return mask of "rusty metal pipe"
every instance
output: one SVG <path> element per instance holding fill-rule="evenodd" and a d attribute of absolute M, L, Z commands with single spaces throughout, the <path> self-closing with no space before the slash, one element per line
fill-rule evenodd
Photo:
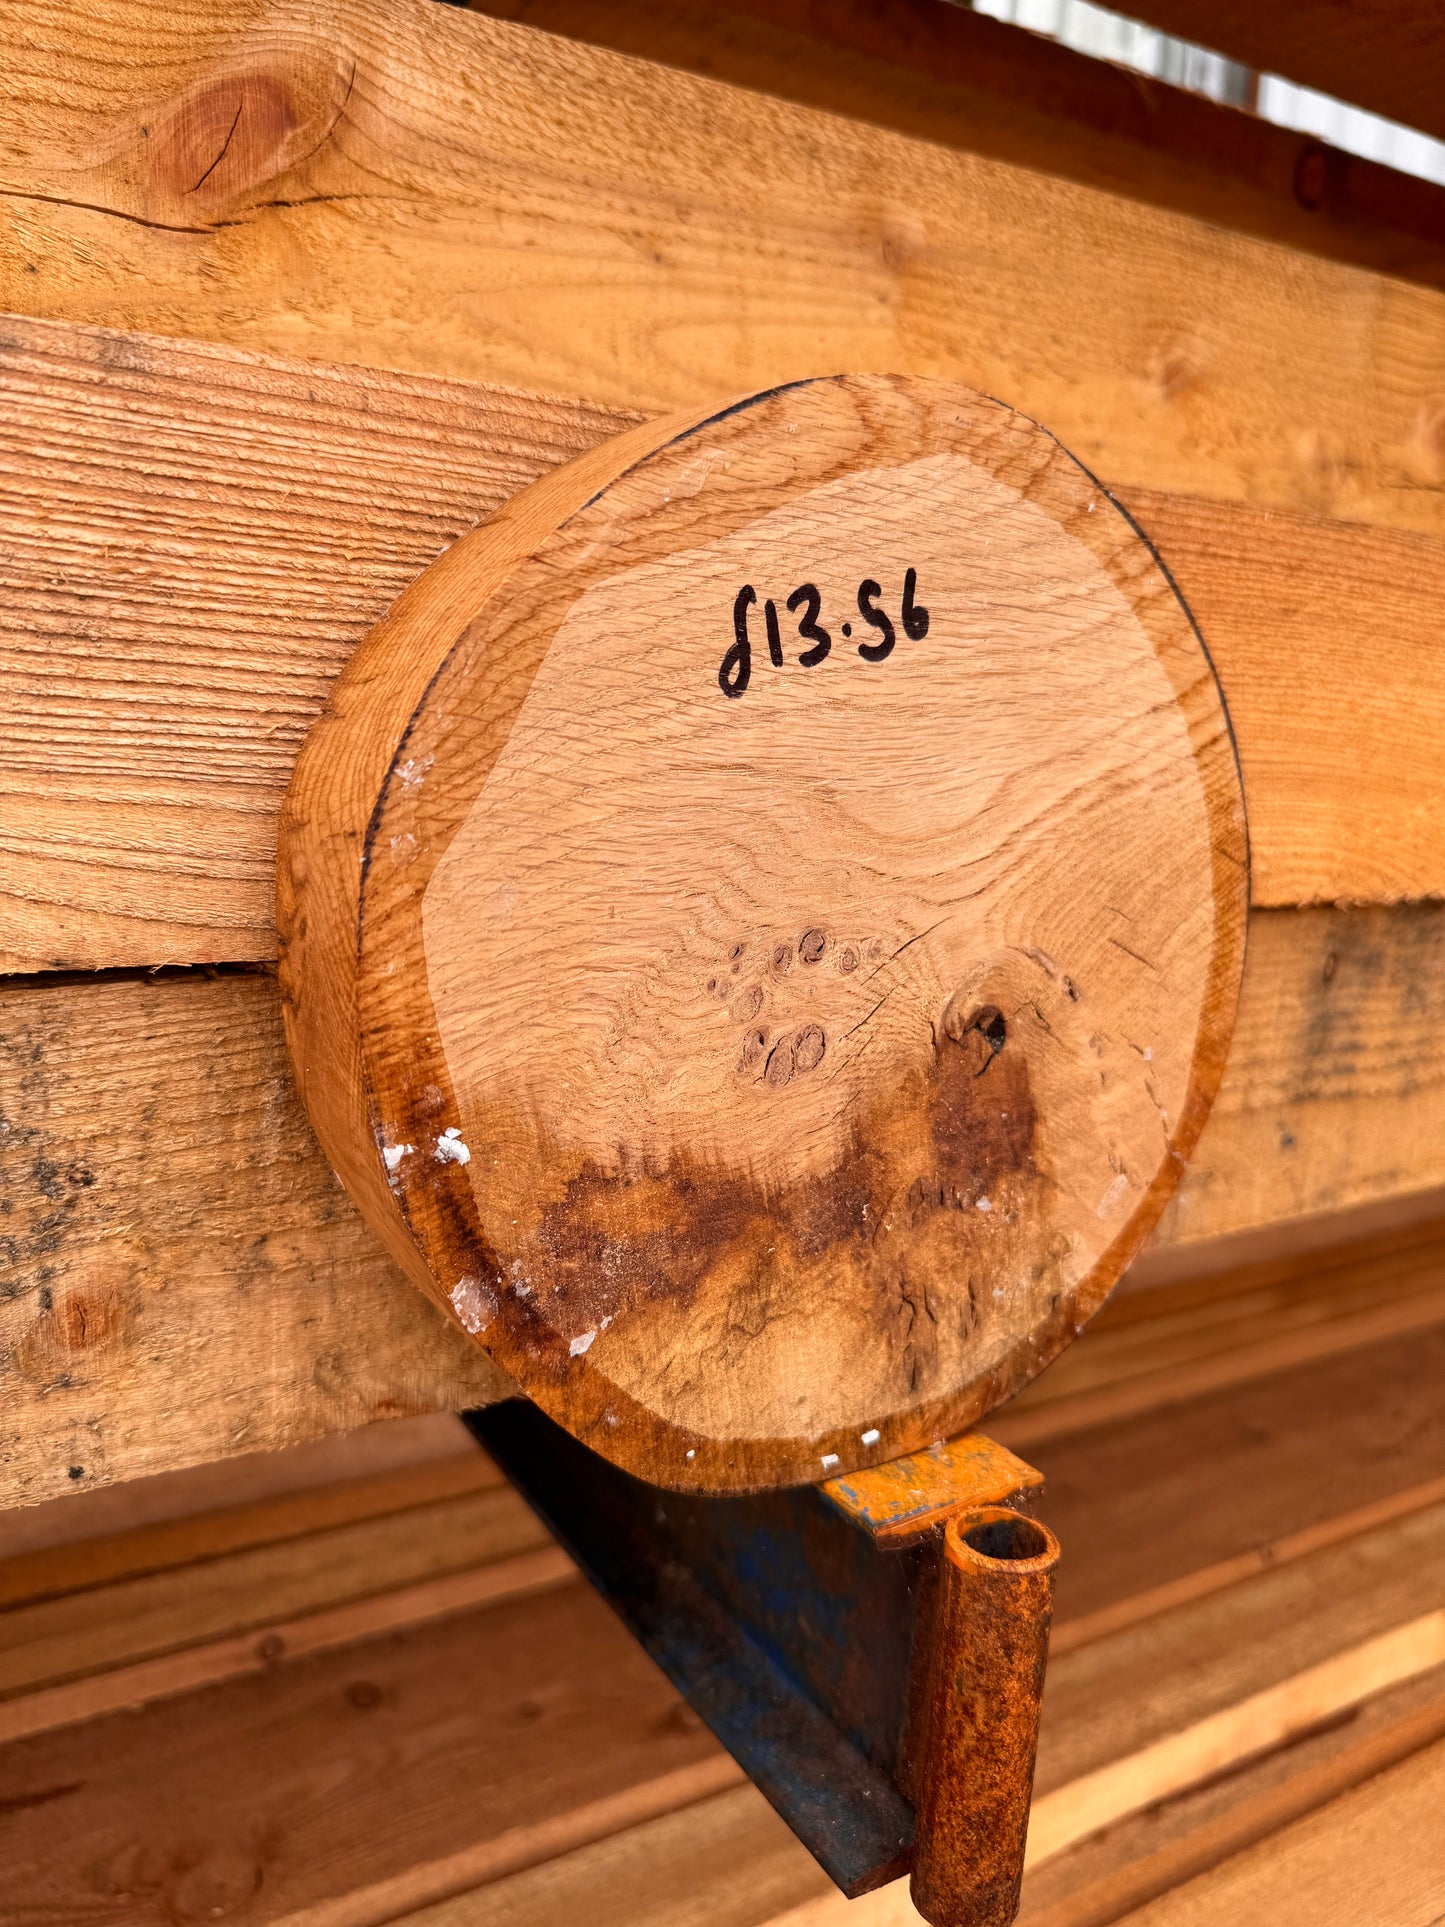
<path fill-rule="evenodd" d="M 1059 1543 L 1041 1523 L 1005 1507 L 989 1506 L 960 1513 L 945 1528 L 930 1622 L 922 1742 L 915 1756 L 916 1829 L 911 1889 L 915 1906 L 934 1927 L 1007 1927 L 1017 1914 Z"/>

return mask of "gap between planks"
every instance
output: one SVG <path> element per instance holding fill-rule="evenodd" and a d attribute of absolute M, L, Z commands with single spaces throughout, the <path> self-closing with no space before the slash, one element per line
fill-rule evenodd
<path fill-rule="evenodd" d="M 576 1568 L 560 1549 L 552 1546 L 319 1612 L 100 1672 L 0 1701 L 0 1743 L 267 1669 L 272 1665 L 576 1578 Z M 1055 1627 L 1049 1651 L 1054 1659 L 1183 1604 L 1191 1603 L 1445 1501 L 1445 1477 L 1356 1510 Z M 1391 1647 L 1392 1633 L 1356 1649 L 1366 1678 L 1380 1680 L 1368 1693 L 1433 1666 L 1431 1628 L 1440 1615 L 1429 1615 L 1400 1630 L 1401 1641 Z M 1311 1668 L 1322 1677 L 1317 1693 L 1350 1691 L 1347 1679 Z M 1329 1713 L 1351 1702 L 1345 1698 L 1331 1703 Z"/>
<path fill-rule="evenodd" d="M 1194 1786 L 1212 1773 L 1237 1771 L 1272 1745 L 1291 1743 L 1331 1716 L 1412 1676 L 1425 1682 L 1442 1634 L 1439 1614 L 1418 1615 L 1225 1709 L 1222 1715 L 1187 1724 L 1155 1745 L 1135 1748 L 1097 1773 L 1077 1776 L 1042 1796 L 1036 1809 L 1035 1842 L 1041 1821 L 1053 1830 L 1054 1859 L 1098 1821 L 1158 1803 L 1161 1785 Z M 280 1659 L 324 1651 L 478 1604 L 565 1581 L 572 1568 L 551 1549 L 305 1617 L 26 1696 L 0 1707 L 0 1735 L 9 1738 L 264 1670 Z M 1433 1479 L 1304 1529 L 1059 1626 L 1054 1658 L 1216 1592 L 1221 1592 L 1445 1502 L 1445 1480 Z M 494 1842 L 415 1870 L 433 1884 L 401 1890 L 388 1880 L 372 1895 L 381 1911 L 365 1912 L 360 1894 L 347 1897 L 348 1912 L 317 1915 L 318 1923 L 379 1922 L 399 1918 L 396 1909 L 430 1906 L 447 1893 L 506 1878 L 507 1854 L 526 1854 L 517 1838 L 494 1855 Z M 632 1819 L 618 1818 L 618 1827 L 644 1825 L 649 1815 L 705 1797 L 687 1781 L 658 1780 Z M 1189 1311 L 1195 1286 L 1151 1288 L 1129 1312 L 1145 1320 L 1162 1302 Z M 564 1852 L 603 1824 L 590 1807 L 566 1819 L 582 1830 L 574 1836 L 561 1833 L 536 1858 Z M 847 1927 L 869 1927 L 869 1917 L 852 1910 Z"/>
<path fill-rule="evenodd" d="M 79 1679 L 42 1685 L 0 1704 L 0 1738 L 12 1737 L 257 1669 L 256 1648 L 313 1651 L 491 1598 L 533 1584 L 534 1565 L 514 1558 L 339 1604 L 268 1627 L 264 1622 L 176 1653 L 143 1654 L 102 1671 L 93 1662 Z M 94 1591 L 117 1581 L 333 1528 L 342 1520 L 361 1520 L 458 1491 L 496 1485 L 496 1474 L 481 1453 L 447 1456 L 402 1484 L 393 1476 L 217 1513 L 0 1562 L 0 1598 L 20 1605 L 59 1592 Z M 1212 1595 L 1445 1501 L 1445 1479 L 1434 1478 L 1360 1506 L 1056 1624 L 1051 1651 L 1055 1659 L 1168 1610 Z M 1267 1343 L 1254 1351 L 1203 1361 L 1210 1388 L 1248 1381 L 1280 1368 L 1280 1344 Z M 1129 1414 L 1165 1406 L 1180 1395 L 1178 1373 L 1146 1373 L 1118 1388 L 1103 1387 L 1103 1399 L 1122 1389 Z M 1058 1432 L 1075 1432 L 1096 1421 L 1100 1393 L 1091 1390 L 1080 1399 L 1046 1406 L 1038 1416 L 1062 1418 Z M 1322 1334 L 1328 1351 L 1353 1349 L 1360 1341 L 1358 1322 L 1347 1318 L 1319 1333 L 1285 1334 L 1285 1349 L 1301 1337 L 1309 1346 Z M 996 1436 L 1010 1436 L 1007 1413 L 987 1425 Z M 1146 1295 L 1152 1298 L 1180 1289 L 1160 1287 Z M 1071 1419 L 1074 1403 L 1083 1405 L 1083 1414 Z"/>
<path fill-rule="evenodd" d="M 539 1527 L 530 1536 L 520 1515 L 505 1532 L 512 1544 L 497 1542 L 504 1520 L 487 1521 L 505 1495 L 482 1496 L 498 1482 L 495 1471 L 467 1439 L 463 1452 L 449 1451 L 427 1466 L 247 1505 L 230 1505 L 195 1518 L 156 1522 L 132 1531 L 85 1538 L 73 1545 L 42 1546 L 0 1562 L 0 1601 L 11 1608 L 31 1606 L 58 1594 L 116 1602 L 104 1619 L 136 1634 L 138 1609 L 144 1609 L 155 1645 L 107 1638 L 87 1652 L 85 1626 L 97 1624 L 95 1606 L 83 1619 L 67 1608 L 67 1636 L 45 1638 L 42 1623 L 30 1682 L 11 1664 L 12 1692 L 58 1686 L 68 1674 L 89 1675 L 154 1658 L 172 1649 L 180 1621 L 174 1608 L 167 1610 L 158 1576 L 181 1566 L 205 1572 L 208 1627 L 195 1624 L 192 1636 L 199 1645 L 245 1632 L 227 1604 L 227 1587 L 256 1585 L 258 1572 L 270 1597 L 283 1585 L 294 1602 L 285 1619 L 348 1603 L 333 1577 L 331 1593 L 297 1585 L 293 1557 L 280 1567 L 277 1553 L 258 1552 L 303 1537 L 331 1548 L 327 1556 L 334 1572 L 339 1558 L 347 1566 L 353 1594 L 393 1590 L 437 1576 L 417 1546 L 390 1543 L 440 1502 L 434 1515 L 454 1541 L 465 1516 L 476 1551 L 469 1558 L 462 1543 L 459 1568 L 526 1549 L 541 1536 Z M 1280 1513 L 1259 1544 L 1215 1558 L 1199 1569 L 1179 1568 L 1151 1589 L 1136 1575 L 1123 1593 L 1106 1599 L 1101 1608 L 1062 1621 L 1056 1626 L 1054 1657 L 1125 1626 L 1429 1506 L 1441 1496 L 1436 1483 L 1421 1480 L 1417 1476 L 1386 1497 L 1340 1509 L 1334 1518 L 1312 1520 L 1303 1531 L 1280 1533 Z M 1194 1321 L 1182 1335 L 1191 1344 L 1210 1337 L 1219 1307 L 1211 1300 L 1197 1301 L 1197 1282 L 1178 1287 L 1160 1287 L 1117 1303 L 1124 1340 L 1148 1334 L 1151 1325 L 1175 1323 L 1172 1345 L 1177 1349 L 1179 1318 Z M 1134 1397 L 1151 1389 L 1162 1398 L 1171 1391 L 1168 1375 L 1146 1374 L 1133 1381 Z M 112 1487 L 81 1502 L 91 1508 L 119 1508 L 125 1489 Z M 1252 1375 L 1248 1356 L 1231 1376 L 1247 1384 Z M 237 1462 L 227 1493 L 239 1495 L 242 1461 Z M 445 1425 L 458 1440 L 466 1440 L 455 1419 L 428 1422 Z M 1080 1348 L 1080 1354 L 1110 1335 L 1103 1327 Z M 63 1498 L 45 1509 L 62 1517 L 72 1501 Z M 378 1438 L 369 1430 L 360 1438 L 375 1447 Z M 146 1588 L 124 1585 L 150 1576 Z M 7 1619 L 13 1646 L 17 1620 Z M 1138 1346 L 1123 1361 L 1138 1363 Z M 391 1517 L 383 1529 L 377 1515 Z M 1116 1465 L 1105 1476 L 1121 1476 Z"/>

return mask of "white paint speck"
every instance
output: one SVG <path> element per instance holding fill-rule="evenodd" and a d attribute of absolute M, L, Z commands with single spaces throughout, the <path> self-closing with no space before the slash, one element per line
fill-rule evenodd
<path fill-rule="evenodd" d="M 1102 1219 L 1112 1211 L 1129 1188 L 1129 1181 L 1126 1174 L 1121 1173 L 1116 1176 L 1103 1195 L 1097 1207 L 1097 1216 Z"/>
<path fill-rule="evenodd" d="M 826 1471 L 831 1469 L 839 1464 L 839 1455 L 835 1453 L 830 1453 L 822 1456 L 821 1461 L 822 1468 Z"/>
<path fill-rule="evenodd" d="M 439 1162 L 454 1162 L 460 1165 L 466 1165 L 470 1160 L 471 1153 L 467 1145 L 462 1140 L 457 1127 L 448 1127 L 436 1144 L 435 1157 Z"/>
<path fill-rule="evenodd" d="M 523 1297 L 531 1294 L 532 1284 L 525 1274 L 520 1259 L 514 1259 L 510 1267 L 509 1280 L 516 1296 Z M 499 1284 L 508 1282 L 499 1278 Z"/>
<path fill-rule="evenodd" d="M 429 754 L 421 760 L 408 759 L 396 766 L 396 774 L 406 788 L 413 789 L 420 785 L 426 773 L 433 764 L 434 757 Z"/>
<path fill-rule="evenodd" d="M 593 1329 L 575 1337 L 570 1341 L 569 1350 L 570 1356 L 576 1357 L 586 1353 L 593 1343 L 598 1335 L 597 1331 Z"/>
<path fill-rule="evenodd" d="M 695 1449 L 688 1449 L 685 1455 L 686 1458 L 689 1462 L 695 1458 Z"/>
<path fill-rule="evenodd" d="M 875 1427 L 864 1431 L 860 1436 L 860 1441 L 863 1446 L 870 1447 L 878 1443 L 881 1435 L 880 1430 Z"/>
<path fill-rule="evenodd" d="M 1152 1047 L 1145 1047 L 1142 1054 L 1144 1061 L 1152 1063 L 1153 1055 Z"/>
<path fill-rule="evenodd" d="M 976 1207 L 980 1212 L 987 1213 L 991 1212 L 993 1208 L 991 1201 L 988 1197 L 981 1197 L 976 1202 Z"/>
<path fill-rule="evenodd" d="M 495 1293 L 482 1281 L 469 1275 L 463 1275 L 448 1295 L 458 1318 L 468 1332 L 475 1335 L 485 1329 L 496 1314 L 498 1303 Z"/>
<path fill-rule="evenodd" d="M 382 1159 L 388 1173 L 393 1173 L 398 1169 L 402 1159 L 413 1152 L 414 1147 L 409 1144 L 387 1145 L 382 1148 Z"/>
<path fill-rule="evenodd" d="M 414 861 L 418 853 L 418 847 L 416 837 L 408 832 L 390 837 L 389 843 L 390 851 L 394 861 L 400 864 L 406 864 Z"/>

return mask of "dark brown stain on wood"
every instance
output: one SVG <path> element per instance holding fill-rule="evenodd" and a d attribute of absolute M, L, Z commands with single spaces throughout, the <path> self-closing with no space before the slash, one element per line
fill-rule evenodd
<path fill-rule="evenodd" d="M 962 1259 L 952 1317 L 970 1331 L 978 1323 L 977 1291 L 1002 1220 L 1043 1177 L 1036 1158 L 1037 1118 L 1025 1053 L 973 1026 L 957 1026 L 957 1037 L 938 1024 L 929 1061 L 865 1114 L 833 1169 L 783 1186 L 687 1160 L 582 1160 L 558 1197 L 540 1208 L 534 1226 L 519 1226 L 516 1247 L 533 1255 L 505 1260 L 480 1250 L 475 1258 L 497 1318 L 533 1359 L 551 1358 L 560 1376 L 571 1367 L 579 1339 L 586 1350 L 613 1325 L 658 1304 L 690 1306 L 706 1288 L 728 1294 L 727 1323 L 742 1336 L 755 1336 L 822 1272 L 857 1279 L 859 1290 L 886 1303 L 906 1378 L 916 1384 L 926 1371 L 938 1311 L 927 1289 L 910 1280 L 904 1257 L 911 1236 L 927 1218 L 941 1215 Z M 474 1156 L 466 1178 L 483 1186 L 493 1158 L 527 1156 L 546 1169 L 556 1156 L 513 1120 L 495 1119 L 487 1131 L 470 1133 Z M 819 1025 L 803 1025 L 774 1044 L 769 1066 L 786 1046 L 791 1069 L 820 1062 L 829 1047 Z M 791 1102 L 790 1079 L 770 1077 L 765 1066 L 759 1081 L 768 1102 Z M 435 1109 L 422 1104 L 417 1109 L 418 1141 L 435 1128 Z M 464 1208 L 451 1213 L 454 1235 L 466 1238 Z M 442 1209 L 453 1185 L 439 1185 Z"/>

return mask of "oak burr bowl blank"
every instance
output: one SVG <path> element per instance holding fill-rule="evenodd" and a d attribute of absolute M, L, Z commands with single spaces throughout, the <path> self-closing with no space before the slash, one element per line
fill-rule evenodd
<path fill-rule="evenodd" d="M 791 384 L 701 415 L 646 424 L 549 474 L 432 564 L 361 646 L 302 752 L 282 817 L 278 903 L 287 1032 L 309 1115 L 348 1191 L 404 1269 L 549 1413 L 614 1462 L 665 1485 L 720 1491 L 799 1482 L 896 1456 L 971 1423 L 1030 1379 L 1084 1325 L 1150 1232 L 1194 1146 L 1224 1064 L 1243 958 L 1248 876 L 1244 806 L 1224 702 L 1190 613 L 1146 538 L 1095 479 L 1034 422 L 955 383 L 843 375 Z"/>

